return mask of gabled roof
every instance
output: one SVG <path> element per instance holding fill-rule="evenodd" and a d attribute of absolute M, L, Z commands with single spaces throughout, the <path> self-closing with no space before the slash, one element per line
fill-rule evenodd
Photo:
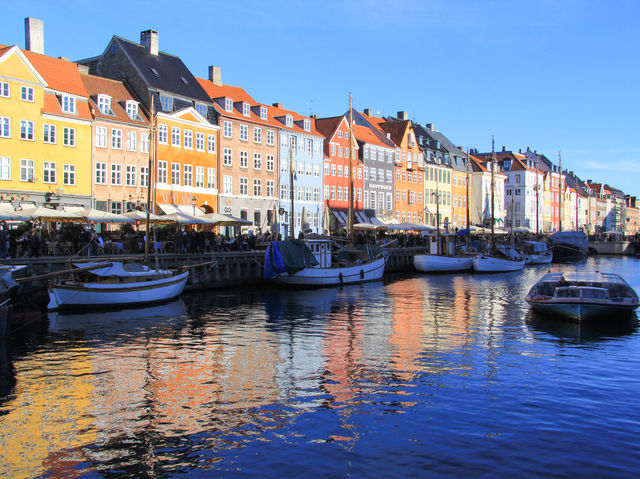
<path fill-rule="evenodd" d="M 400 146 L 411 124 L 411 120 L 397 120 L 389 119 L 379 124 L 379 125 L 382 130 L 389 133 L 393 142 L 397 145 Z"/>
<path fill-rule="evenodd" d="M 332 138 L 341 122 L 345 116 L 335 116 L 337 117 L 319 118 L 315 118 L 315 129 L 323 135 L 328 141 Z"/>
<path fill-rule="evenodd" d="M 57 92 L 67 93 L 81 97 L 87 97 L 88 95 L 81 79 L 77 64 L 67 60 L 55 58 L 25 50 L 21 51 L 47 83 L 48 88 Z"/>
<path fill-rule="evenodd" d="M 95 118 L 124 122 L 139 126 L 145 126 L 148 121 L 148 118 L 142 108 L 138 108 L 138 113 L 141 117 L 141 121 L 132 120 L 126 112 L 126 101 L 136 101 L 125 87 L 123 83 L 118 81 L 92 75 L 82 74 L 81 78 L 89 96 Z M 97 97 L 100 93 L 111 97 L 111 109 L 114 115 L 105 114 L 98 108 Z"/>
<path fill-rule="evenodd" d="M 391 139 L 387 137 L 386 133 L 380 129 L 378 125 L 374 122 L 370 121 L 371 117 L 365 115 L 354 109 L 352 114 L 354 126 L 355 126 L 370 130 L 368 134 L 359 128 L 355 128 L 354 134 L 356 134 L 356 137 L 362 141 L 366 141 L 371 143 L 377 143 L 378 145 L 390 148 L 397 148 L 397 146 Z M 360 138 L 357 135 L 359 131 L 367 137 L 371 139 L 371 141 Z M 370 135 L 372 135 L 376 137 L 378 141 L 376 142 L 373 139 Z M 349 114 L 348 110 L 345 115 Z"/>
<path fill-rule="evenodd" d="M 35 67 L 24 54 L 20 48 L 16 46 L 8 46 L 0 45 L 0 64 L 6 60 L 14 53 L 23 61 L 26 67 L 35 78 L 45 87 L 47 86 L 47 82 L 37 70 Z"/>
<path fill-rule="evenodd" d="M 111 42 L 117 44 L 137 69 L 148 86 L 154 89 L 165 91 L 180 96 L 211 104 L 211 99 L 179 57 L 162 52 L 154 56 L 143 46 L 114 35 Z"/>
<path fill-rule="evenodd" d="M 258 103 L 242 88 L 230 85 L 219 85 L 209 80 L 200 78 L 196 78 L 199 83 L 212 99 L 221 98 L 231 98 L 234 102 L 245 102 L 250 104 L 253 106 Z"/>

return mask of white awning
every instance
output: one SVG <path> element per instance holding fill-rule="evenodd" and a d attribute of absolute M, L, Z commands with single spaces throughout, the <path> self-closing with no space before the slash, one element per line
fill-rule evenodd
<path fill-rule="evenodd" d="M 163 213 L 168 215 L 171 214 L 180 213 L 176 206 L 169 204 L 162 204 L 160 203 L 156 205 L 161 209 Z"/>
<path fill-rule="evenodd" d="M 72 205 L 74 206 L 63 205 L 63 211 L 73 213 L 83 213 L 85 209 L 83 206 L 78 206 Z"/>
<path fill-rule="evenodd" d="M 195 210 L 192 204 L 191 206 L 188 205 L 175 205 L 179 212 L 187 215 L 192 216 L 199 217 L 204 215 L 205 214 L 199 207 L 195 207 Z"/>

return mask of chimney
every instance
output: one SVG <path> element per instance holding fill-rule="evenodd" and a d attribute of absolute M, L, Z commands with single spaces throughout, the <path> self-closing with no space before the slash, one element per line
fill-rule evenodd
<path fill-rule="evenodd" d="M 391 139 L 391 137 L 390 133 L 387 132 L 386 135 L 388 139 Z"/>
<path fill-rule="evenodd" d="M 519 154 L 522 154 L 522 149 L 519 149 Z"/>
<path fill-rule="evenodd" d="M 208 67 L 209 80 L 215 84 L 215 85 L 222 86 L 221 75 L 221 69 L 220 67 L 212 65 Z"/>
<path fill-rule="evenodd" d="M 502 146 L 502 152 L 506 152 L 506 147 L 504 146 Z"/>
<path fill-rule="evenodd" d="M 271 104 L 273 105 L 272 106 L 276 107 L 277 108 L 283 108 L 283 107 L 282 103 L 276 102 Z"/>
<path fill-rule="evenodd" d="M 78 69 L 79 73 L 85 75 L 89 75 L 89 66 L 85 65 L 77 64 Z"/>
<path fill-rule="evenodd" d="M 158 55 L 158 32 L 154 30 L 151 29 L 141 32 L 140 37 L 140 44 L 146 48 L 152 55 Z"/>
<path fill-rule="evenodd" d="M 365 110 L 364 108 L 364 114 L 368 116 L 371 116 L 371 110 L 370 108 L 366 108 Z"/>
<path fill-rule="evenodd" d="M 401 120 L 408 120 L 408 113 L 405 111 L 398 111 L 397 113 L 397 117 Z"/>
<path fill-rule="evenodd" d="M 426 125 L 426 129 L 430 131 L 434 131 L 434 128 L 433 123 L 427 123 Z"/>
<path fill-rule="evenodd" d="M 44 54 L 44 40 L 43 21 L 32 17 L 27 17 L 25 20 L 25 42 L 26 50 L 28 50 L 35 53 Z"/>

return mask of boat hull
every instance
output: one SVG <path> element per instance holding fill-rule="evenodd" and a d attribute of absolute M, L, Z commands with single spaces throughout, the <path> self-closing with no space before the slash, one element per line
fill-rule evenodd
<path fill-rule="evenodd" d="M 475 272 L 493 273 L 504 272 L 508 272 L 521 270 L 524 268 L 525 260 L 516 261 L 479 254 L 473 258 L 473 268 Z"/>
<path fill-rule="evenodd" d="M 551 300 L 545 301 L 527 300 L 535 312 L 557 316 L 580 322 L 610 317 L 629 316 L 637 307 L 637 305 L 631 304 L 613 304 L 609 302 L 560 301 Z"/>
<path fill-rule="evenodd" d="M 295 286 L 313 287 L 314 286 L 334 286 L 346 284 L 354 284 L 377 280 L 381 279 L 384 273 L 385 263 L 385 258 L 383 257 L 374 260 L 355 265 L 341 267 L 321 268 L 305 268 L 291 275 L 287 273 L 281 273 L 274 279 L 277 283 Z"/>
<path fill-rule="evenodd" d="M 47 309 L 59 309 L 76 308 L 99 305 L 106 306 L 121 306 L 157 302 L 172 299 L 180 295 L 185 286 L 189 273 L 186 271 L 179 274 L 159 279 L 138 282 L 118 283 L 107 283 L 71 282 L 58 285 L 51 285 L 49 289 L 50 302 Z"/>
<path fill-rule="evenodd" d="M 422 272 L 437 273 L 458 272 L 473 270 L 473 257 L 451 256 L 425 255 L 414 255 L 414 266 L 417 270 Z"/>
<path fill-rule="evenodd" d="M 550 251 L 549 253 L 544 253 L 538 254 L 534 253 L 526 256 L 525 259 L 526 264 L 536 265 L 539 264 L 551 264 L 553 259 L 553 255 Z"/>

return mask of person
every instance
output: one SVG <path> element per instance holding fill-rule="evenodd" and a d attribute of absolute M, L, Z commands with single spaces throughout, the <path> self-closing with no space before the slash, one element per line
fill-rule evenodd
<path fill-rule="evenodd" d="M 305 239 L 304 238 L 304 234 L 302 230 L 301 230 L 298 235 L 298 239 L 301 240 Z"/>
<path fill-rule="evenodd" d="M 40 256 L 41 242 L 40 237 L 37 231 L 34 231 L 31 236 L 29 240 L 29 246 L 30 250 L 29 253 L 29 257 L 34 257 L 38 258 Z"/>
<path fill-rule="evenodd" d="M 2 229 L 0 231 L 0 258 L 5 258 L 8 256 L 9 252 L 9 237 L 7 232 L 3 225 Z"/>

